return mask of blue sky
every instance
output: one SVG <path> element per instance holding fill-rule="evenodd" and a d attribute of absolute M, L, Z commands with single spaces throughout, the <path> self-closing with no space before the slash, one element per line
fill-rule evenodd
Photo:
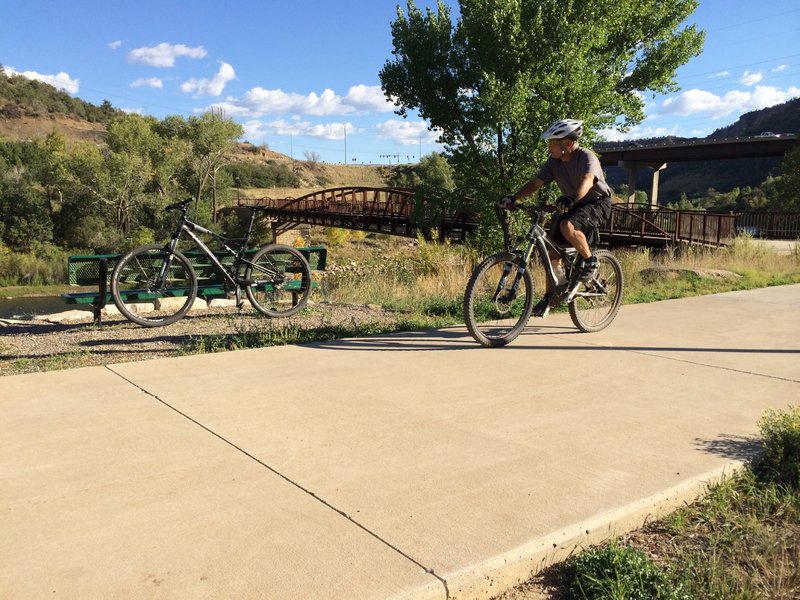
<path fill-rule="evenodd" d="M 381 94 L 378 72 L 391 56 L 390 22 L 396 17 L 396 0 L 259 0 L 225 2 L 152 0 L 0 0 L 0 62 L 6 69 L 51 83 L 97 105 L 107 98 L 116 107 L 161 118 L 174 113 L 189 117 L 216 105 L 246 128 L 245 139 L 300 159 L 312 151 L 328 162 L 368 163 L 413 162 L 437 149 L 434 135 L 416 115 L 402 120 Z M 690 20 L 708 32 L 704 53 L 678 70 L 679 92 L 665 96 L 645 97 L 647 120 L 624 136 L 612 131 L 604 132 L 610 140 L 667 135 L 704 136 L 735 121 L 742 113 L 784 102 L 800 94 L 800 5 L 782 0 L 703 0 Z M 417 0 L 418 7 L 436 4 L 425 0 Z"/>

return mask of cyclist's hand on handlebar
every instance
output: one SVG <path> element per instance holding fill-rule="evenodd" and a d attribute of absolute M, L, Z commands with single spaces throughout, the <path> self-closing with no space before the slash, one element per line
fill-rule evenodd
<path fill-rule="evenodd" d="M 567 196 L 562 196 L 557 199 L 556 205 L 561 212 L 565 212 L 569 210 L 575 204 L 575 200 L 571 197 Z"/>
<path fill-rule="evenodd" d="M 506 195 L 506 196 L 501 197 L 498 203 L 501 208 L 505 210 L 514 211 L 516 208 L 516 200 L 514 196 L 510 196 Z"/>

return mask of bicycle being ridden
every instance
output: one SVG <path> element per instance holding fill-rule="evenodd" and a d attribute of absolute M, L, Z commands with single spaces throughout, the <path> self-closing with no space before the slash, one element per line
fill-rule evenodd
<path fill-rule="evenodd" d="M 582 121 L 567 119 L 554 122 L 540 137 L 548 142 L 549 159 L 540 169 L 536 177 L 527 183 L 515 194 L 501 198 L 501 206 L 509 210 L 517 208 L 517 199 L 529 196 L 551 181 L 556 181 L 563 195 L 559 202 L 562 212 L 552 226 L 552 235 L 548 236 L 540 226 L 544 216 L 533 207 L 524 207 L 532 217 L 527 250 L 515 249 L 515 256 L 524 260 L 514 281 L 514 288 L 506 291 L 515 297 L 519 297 L 518 287 L 526 278 L 532 282 L 526 296 L 533 296 L 532 281 L 525 266 L 530 260 L 534 250 L 538 250 L 547 276 L 544 281 L 544 293 L 536 306 L 525 306 L 528 316 L 546 317 L 551 307 L 556 306 L 564 299 L 562 285 L 571 284 L 570 292 L 566 297 L 574 323 L 584 331 L 595 331 L 607 325 L 616 313 L 621 299 L 622 273 L 618 270 L 619 293 L 612 313 L 604 319 L 602 327 L 598 324 L 590 325 L 573 315 L 574 301 L 580 284 L 588 284 L 594 305 L 598 302 L 598 289 L 606 287 L 600 274 L 601 255 L 604 263 L 611 262 L 618 267 L 616 260 L 610 253 L 593 253 L 590 243 L 599 226 L 608 219 L 611 211 L 611 191 L 606 183 L 598 158 L 590 151 L 579 147 L 578 141 L 584 131 Z M 472 334 L 481 344 L 493 346 L 506 343 L 518 335 L 528 318 L 507 333 L 498 333 L 493 337 L 481 333 L 470 297 L 481 268 L 489 269 L 496 258 L 497 264 L 508 262 L 502 253 L 486 260 L 475 271 L 468 287 L 464 305 L 465 319 Z M 499 307 L 512 297 L 505 298 L 499 286 L 495 298 Z M 566 245 L 572 247 L 569 252 L 563 249 Z M 504 285 L 504 276 L 499 285 Z"/>
<path fill-rule="evenodd" d="M 205 271 L 215 270 L 223 276 L 225 293 L 235 293 L 237 308 L 242 309 L 241 291 L 244 290 L 248 300 L 256 310 L 269 317 L 285 317 L 295 314 L 306 305 L 313 286 L 308 262 L 299 250 L 282 244 L 272 244 L 254 251 L 247 249 L 256 216 L 261 207 L 251 206 L 242 207 L 250 210 L 249 224 L 243 239 L 236 239 L 216 233 L 189 220 L 188 211 L 192 198 L 165 207 L 164 211 L 181 211 L 172 238 L 164 245 L 153 244 L 138 247 L 125 254 L 116 265 L 111 278 L 111 293 L 117 307 L 124 316 L 138 325 L 153 327 L 170 324 L 182 318 L 191 308 L 203 284 L 200 280 Z M 199 275 L 188 258 L 177 249 L 179 239 L 184 235 L 188 236 L 208 260 Z M 215 253 L 197 234 L 208 236 L 220 245 L 221 250 Z M 135 307 L 136 303 L 151 303 L 154 310 L 140 313 Z"/>

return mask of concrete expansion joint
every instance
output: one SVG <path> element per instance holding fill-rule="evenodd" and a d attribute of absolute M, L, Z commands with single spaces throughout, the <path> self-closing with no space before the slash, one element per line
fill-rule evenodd
<path fill-rule="evenodd" d="M 659 354 L 658 351 L 690 352 L 749 352 L 745 350 L 737 350 L 706 348 L 665 348 L 655 347 L 651 348 L 641 347 L 627 347 L 623 346 L 617 347 L 598 343 L 584 342 L 589 346 L 602 349 L 615 351 L 628 352 L 645 356 L 719 370 L 730 371 L 741 374 L 794 383 L 800 383 L 800 380 L 776 375 L 717 365 Z M 749 351 L 754 353 L 789 354 L 796 354 L 798 350 L 753 349 Z"/>
<path fill-rule="evenodd" d="M 167 402 L 155 394 L 113 369 L 111 365 L 105 365 L 105 368 L 121 379 L 176 413 L 228 445 L 293 486 L 344 518 L 370 536 L 439 581 L 444 588 L 446 600 L 450 600 L 450 594 L 447 581 L 436 573 L 434 569 L 426 566 L 363 524 L 354 519 L 344 511 L 338 508 L 328 501 L 263 461 L 225 437 Z"/>

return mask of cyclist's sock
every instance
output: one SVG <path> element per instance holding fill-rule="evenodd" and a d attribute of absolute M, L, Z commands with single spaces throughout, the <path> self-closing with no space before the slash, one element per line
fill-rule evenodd
<path fill-rule="evenodd" d="M 550 293 L 545 293 L 541 300 L 534 306 L 533 311 L 533 315 L 536 317 L 546 317 L 549 311 L 550 307 Z"/>
<path fill-rule="evenodd" d="M 597 272 L 598 264 L 597 256 L 593 256 L 588 259 L 585 259 L 583 265 L 578 274 L 579 280 L 586 282 L 595 276 Z"/>

